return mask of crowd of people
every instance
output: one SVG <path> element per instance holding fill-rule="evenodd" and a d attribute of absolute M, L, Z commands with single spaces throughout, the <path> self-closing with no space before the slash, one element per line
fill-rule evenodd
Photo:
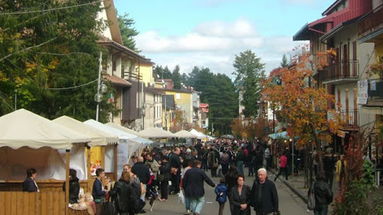
<path fill-rule="evenodd" d="M 248 142 L 224 139 L 219 139 L 212 143 L 206 144 L 198 143 L 190 147 L 182 146 L 178 147 L 146 148 L 138 155 L 131 157 L 130 163 L 123 166 L 122 174 L 116 182 L 112 183 L 106 178 L 104 169 L 97 169 L 92 191 L 92 198 L 87 197 L 86 207 L 90 214 L 105 214 L 102 210 L 113 208 L 121 215 L 131 215 L 145 212 L 144 207 L 148 201 L 151 211 L 156 200 L 160 202 L 167 201 L 169 195 L 178 195 L 185 206 L 185 214 L 200 215 L 205 202 L 205 196 L 204 182 L 215 188 L 216 200 L 219 205 L 218 215 L 223 214 L 226 202 L 229 202 L 230 211 L 232 215 L 246 215 L 251 213 L 251 206 L 257 215 L 279 214 L 278 195 L 274 182 L 283 173 L 288 181 L 288 157 L 284 151 L 279 157 L 279 171 L 273 181 L 267 175 L 272 163 L 272 157 L 270 149 L 267 144 L 259 141 Z M 75 205 L 79 203 L 79 181 L 74 170 L 70 169 L 70 203 Z M 39 188 L 35 180 L 37 174 L 35 169 L 28 169 L 23 191 L 38 192 Z M 333 198 L 327 193 L 327 188 L 322 182 L 326 178 L 320 177 L 314 188 L 328 199 Z M 251 187 L 245 184 L 245 173 L 244 168 L 248 168 L 248 176 L 256 176 Z M 206 172 L 210 171 L 211 178 L 219 178 L 220 183 L 216 185 Z M 109 202 L 114 207 L 105 208 L 105 202 Z M 323 211 L 327 208 L 318 206 L 318 210 Z"/>

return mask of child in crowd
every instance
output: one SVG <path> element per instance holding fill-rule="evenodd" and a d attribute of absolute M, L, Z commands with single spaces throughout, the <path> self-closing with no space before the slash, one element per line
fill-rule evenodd
<path fill-rule="evenodd" d="M 219 204 L 219 211 L 218 215 L 223 215 L 224 207 L 227 200 L 227 195 L 228 189 L 225 183 L 225 179 L 223 178 L 220 179 L 220 184 L 217 185 L 215 189 L 216 196 L 216 200 Z"/>

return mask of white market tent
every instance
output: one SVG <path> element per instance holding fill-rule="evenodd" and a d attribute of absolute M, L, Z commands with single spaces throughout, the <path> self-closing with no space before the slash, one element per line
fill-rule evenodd
<path fill-rule="evenodd" d="M 67 116 L 62 116 L 53 120 L 52 121 L 57 123 L 70 129 L 72 129 L 86 135 L 90 138 L 91 142 L 88 144 L 91 146 L 104 146 L 110 144 L 117 143 L 119 139 L 118 140 L 118 136 L 108 133 L 102 131 L 91 126 L 85 124 L 80 121 L 77 120 Z"/>
<path fill-rule="evenodd" d="M 202 133 L 197 131 L 198 130 L 193 129 L 189 132 L 192 134 L 198 137 L 196 138 L 198 139 L 202 139 L 207 138 L 207 135 L 206 135 Z"/>
<path fill-rule="evenodd" d="M 172 138 L 177 137 L 174 134 L 168 131 L 163 130 L 162 128 L 158 128 L 152 127 L 153 128 L 148 128 L 141 131 L 139 133 L 142 137 L 147 138 Z"/>
<path fill-rule="evenodd" d="M 0 167 L 2 171 L 0 171 L 0 179 L 5 180 L 20 180 L 25 178 L 25 170 L 32 167 L 37 169 L 39 176 L 39 180 L 44 179 L 50 179 L 65 180 L 65 149 L 71 149 L 71 155 L 77 154 L 82 149 L 81 144 L 71 145 L 75 143 L 85 143 L 91 141 L 87 136 L 67 128 L 40 116 L 24 109 L 21 109 L 0 117 Z M 76 169 L 82 169 L 86 168 L 85 162 L 81 162 Z"/>
<path fill-rule="evenodd" d="M 185 130 L 183 130 L 176 132 L 174 135 L 178 138 L 183 138 L 187 139 L 188 138 L 198 138 L 198 136 L 191 133 Z"/>
<path fill-rule="evenodd" d="M 150 140 L 145 138 L 141 137 L 139 133 L 135 131 L 130 129 L 123 126 L 118 125 L 113 123 L 106 123 L 106 125 L 123 131 L 137 136 L 137 138 L 132 139 L 137 142 L 142 143 L 146 145 L 152 144 L 154 142 Z"/>
<path fill-rule="evenodd" d="M 117 174 L 120 175 L 122 170 L 122 165 L 127 164 L 131 156 L 135 152 L 145 147 L 144 144 L 134 141 L 137 136 L 112 127 L 106 125 L 91 119 L 84 122 L 83 123 L 87 125 L 91 126 L 104 132 L 107 132 L 117 136 L 119 138 L 117 150 Z M 114 154 L 113 153 L 113 148 L 106 148 L 105 155 L 105 164 L 113 163 Z M 110 172 L 114 172 L 113 166 L 109 166 L 105 165 L 105 171 Z"/>
<path fill-rule="evenodd" d="M 70 149 L 73 143 L 82 143 L 91 141 L 88 137 L 79 133 L 62 126 L 38 115 L 24 109 L 20 109 L 0 117 L 0 147 L 8 146 L 13 149 L 17 149 L 27 145 L 30 148 L 37 149 L 43 147 L 49 147 L 53 149 Z"/>

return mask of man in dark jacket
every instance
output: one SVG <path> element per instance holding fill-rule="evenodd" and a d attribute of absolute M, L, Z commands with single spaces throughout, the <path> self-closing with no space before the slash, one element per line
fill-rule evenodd
<path fill-rule="evenodd" d="M 148 166 L 144 164 L 144 160 L 142 156 L 138 157 L 138 161 L 134 164 L 131 171 L 138 177 L 140 181 L 143 185 L 143 188 L 146 190 L 148 182 L 149 182 L 150 178 L 150 171 Z M 145 197 L 146 193 L 144 192 L 142 192 L 140 197 L 142 201 L 145 201 Z"/>
<path fill-rule="evenodd" d="M 328 183 L 326 181 L 325 175 L 319 174 L 317 178 L 317 180 L 314 184 L 315 203 L 314 214 L 317 215 L 327 215 L 328 211 L 328 205 L 332 202 L 333 198 L 333 194 Z"/>
<path fill-rule="evenodd" d="M 278 200 L 278 196 L 275 184 L 271 181 L 267 179 L 267 173 L 266 169 L 262 168 L 261 167 L 258 171 L 258 181 L 256 178 L 255 180 L 252 187 L 251 192 L 251 204 L 256 212 L 256 215 L 268 215 L 272 213 L 277 213 L 279 210 Z"/>
<path fill-rule="evenodd" d="M 180 149 L 181 148 L 176 147 L 173 151 L 171 155 L 170 153 L 169 160 L 171 168 L 177 170 L 174 172 L 172 172 L 171 179 L 171 189 L 173 194 L 177 194 L 180 190 L 179 186 L 180 184 L 182 163 L 179 156 L 181 152 Z"/>
<path fill-rule="evenodd" d="M 138 162 L 134 164 L 132 168 L 132 172 L 138 177 L 141 183 L 146 184 L 149 182 L 150 178 L 150 171 L 148 166 L 144 164 L 144 160 L 143 157 L 138 157 Z"/>
<path fill-rule="evenodd" d="M 185 192 L 185 196 L 190 199 L 190 208 L 193 212 L 196 215 L 200 215 L 205 200 L 204 197 L 205 192 L 204 191 L 204 182 L 206 181 L 210 186 L 215 187 L 215 185 L 213 181 L 208 177 L 204 171 L 200 169 L 201 167 L 201 162 L 197 160 L 195 160 L 193 164 L 193 168 L 189 169 L 185 174 L 183 180 L 183 188 Z"/>

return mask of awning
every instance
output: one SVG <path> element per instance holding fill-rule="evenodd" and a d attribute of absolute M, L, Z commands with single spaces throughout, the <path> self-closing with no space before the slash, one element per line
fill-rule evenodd
<path fill-rule="evenodd" d="M 70 149 L 73 143 L 85 143 L 91 141 L 87 136 L 69 129 L 54 122 L 24 109 L 20 109 L 0 117 L 0 148 L 5 146 L 16 149 L 26 146 L 35 149 L 43 147 L 49 147 L 55 149 Z"/>
<path fill-rule="evenodd" d="M 140 137 L 139 133 L 135 131 L 119 125 L 112 123 L 106 123 L 106 125 L 120 130 L 137 136 L 137 137 L 133 139 L 134 141 L 145 144 L 146 145 L 151 144 L 154 142 L 150 140 L 142 137 Z"/>
<path fill-rule="evenodd" d="M 208 136 L 202 133 L 197 131 L 198 130 L 193 129 L 189 131 L 191 132 L 190 133 L 197 136 L 198 139 L 201 139 L 208 138 Z"/>
<path fill-rule="evenodd" d="M 181 130 L 181 131 L 176 132 L 174 135 L 178 138 L 197 138 L 197 136 L 185 130 Z"/>
<path fill-rule="evenodd" d="M 85 135 L 90 136 L 89 137 L 91 141 L 89 144 L 90 146 L 105 145 L 115 143 L 119 140 L 117 136 L 107 133 L 92 127 L 83 123 L 82 122 L 67 116 L 62 116 L 53 120 L 52 121 L 57 123 L 69 129 L 71 129 L 81 133 Z"/>
<path fill-rule="evenodd" d="M 105 75 L 104 77 L 114 85 L 120 86 L 123 87 L 127 87 L 132 85 L 131 83 L 121 78 L 111 75 Z"/>
<path fill-rule="evenodd" d="M 172 133 L 168 131 L 166 131 L 161 128 L 157 128 L 151 127 L 153 128 L 148 128 L 141 131 L 139 133 L 142 137 L 149 138 L 172 138 L 176 136 Z"/>

